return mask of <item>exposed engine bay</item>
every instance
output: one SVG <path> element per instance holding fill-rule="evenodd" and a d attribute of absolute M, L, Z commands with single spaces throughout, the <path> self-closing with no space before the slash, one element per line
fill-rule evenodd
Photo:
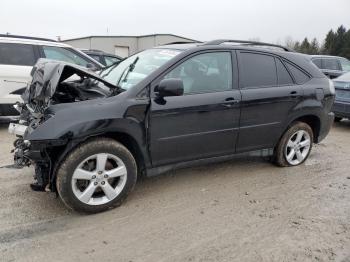
<path fill-rule="evenodd" d="M 23 103 L 18 103 L 14 106 L 20 113 L 20 118 L 19 123 L 11 123 L 9 126 L 9 132 L 16 135 L 17 139 L 14 143 L 14 167 L 19 168 L 31 165 L 33 156 L 28 154 L 38 154 L 35 158 L 43 160 L 35 162 L 36 176 L 35 174 L 36 183 L 31 185 L 33 190 L 49 190 L 47 187 L 50 181 L 47 175 L 53 172 L 51 164 L 51 155 L 58 152 L 49 152 L 40 148 L 40 145 L 34 145 L 29 141 L 25 139 L 26 135 L 30 133 L 49 118 L 51 117 L 50 106 L 58 104 L 80 102 L 93 99 L 104 98 L 116 95 L 122 92 L 122 89 L 106 81 L 97 74 L 75 65 L 57 61 L 44 59 L 39 59 L 37 63 L 33 68 L 31 72 L 32 80 L 22 95 Z"/>
<path fill-rule="evenodd" d="M 83 68 L 75 65 L 46 59 L 39 59 L 37 63 L 33 68 L 31 72 L 32 77 L 32 81 L 22 96 L 24 103 L 17 105 L 22 107 L 22 110 L 25 106 L 33 114 L 43 113 L 50 105 L 60 103 L 69 103 L 82 101 L 111 96 L 117 94 L 121 91 L 118 87 L 106 81 L 98 75 Z"/>

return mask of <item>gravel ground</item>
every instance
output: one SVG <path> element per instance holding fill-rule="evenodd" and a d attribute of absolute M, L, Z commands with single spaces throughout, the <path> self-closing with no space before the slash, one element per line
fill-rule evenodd
<path fill-rule="evenodd" d="M 27 168 L 20 170 L 0 169 L 0 247 L 1 261 L 153 261 L 334 261 L 350 262 L 350 120 L 335 124 L 327 139 L 314 147 L 309 159 L 304 165 L 292 168 L 278 168 L 260 159 L 251 158 L 237 159 L 223 163 L 176 171 L 161 176 L 140 181 L 126 203 L 119 208 L 100 214 L 86 216 L 67 211 L 55 194 L 34 192 L 29 189 L 29 184 L 32 180 L 33 168 Z M 2 126 L 0 130 L 0 166 L 11 163 L 10 151 L 13 137 L 7 134 L 6 127 Z"/>

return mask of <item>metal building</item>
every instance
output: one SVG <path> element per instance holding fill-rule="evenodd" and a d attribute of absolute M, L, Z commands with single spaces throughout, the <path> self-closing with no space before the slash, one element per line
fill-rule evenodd
<path fill-rule="evenodd" d="M 149 48 L 160 45 L 176 42 L 198 42 L 198 41 L 191 39 L 171 34 L 151 34 L 153 35 L 131 36 L 90 36 L 78 38 L 63 40 L 62 42 L 66 43 L 74 47 L 84 49 L 95 49 L 105 51 L 105 52 L 115 54 L 122 57 L 126 57 L 133 54 L 143 50 Z"/>

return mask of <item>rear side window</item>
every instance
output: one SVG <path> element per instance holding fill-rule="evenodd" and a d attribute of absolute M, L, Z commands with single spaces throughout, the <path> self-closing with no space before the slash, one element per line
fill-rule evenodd
<path fill-rule="evenodd" d="M 268 55 L 252 53 L 240 53 L 240 71 L 242 82 L 243 87 L 247 88 L 250 87 L 262 87 L 277 86 L 277 77 L 275 61 L 274 57 Z"/>
<path fill-rule="evenodd" d="M 0 43 L 0 64 L 13 65 L 28 66 L 32 66 L 35 64 L 36 60 L 34 52 L 34 48 L 33 45 L 22 44 L 6 43 Z"/>
<path fill-rule="evenodd" d="M 70 63 L 79 65 L 87 68 L 87 64 L 91 63 L 90 61 L 82 57 L 76 53 L 68 49 L 60 47 L 50 46 L 43 46 L 43 50 L 46 58 Z"/>
<path fill-rule="evenodd" d="M 340 65 L 337 59 L 330 59 L 326 58 L 328 59 L 323 59 L 323 67 L 322 67 L 323 69 L 334 70 L 341 70 Z"/>
<path fill-rule="evenodd" d="M 318 68 L 322 68 L 322 60 L 319 58 L 315 59 L 312 59 L 312 61 Z"/>
<path fill-rule="evenodd" d="M 294 83 L 292 78 L 287 70 L 283 64 L 280 60 L 276 58 L 276 62 L 278 78 L 278 85 L 293 85 Z"/>
<path fill-rule="evenodd" d="M 289 71 L 293 76 L 297 84 L 302 84 L 306 82 L 310 79 L 310 77 L 298 68 L 293 65 L 290 63 L 285 61 L 285 63 Z"/>

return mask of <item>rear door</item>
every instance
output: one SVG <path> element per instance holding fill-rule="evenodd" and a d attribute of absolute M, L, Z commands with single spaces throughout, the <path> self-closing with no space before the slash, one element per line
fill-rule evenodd
<path fill-rule="evenodd" d="M 9 104 L 14 103 L 21 100 L 19 96 L 31 78 L 30 73 L 32 67 L 36 62 L 38 58 L 38 52 L 36 46 L 28 44 L 10 43 L 0 43 L 0 104 Z"/>
<path fill-rule="evenodd" d="M 237 87 L 237 64 L 235 56 L 231 57 L 232 53 L 228 51 L 219 51 L 215 52 L 206 52 L 194 55 L 170 69 L 166 74 L 153 84 L 153 89 L 163 78 L 177 78 L 182 79 L 184 86 L 184 96 L 166 97 L 161 101 L 153 98 L 151 104 L 150 127 L 150 148 L 153 166 L 156 166 L 184 161 L 231 154 L 235 152 L 235 146 L 238 133 L 240 112 L 239 104 L 241 97 L 240 92 Z"/>
<path fill-rule="evenodd" d="M 301 100 L 303 92 L 301 85 L 297 84 L 292 75 L 291 70 L 298 70 L 295 66 L 271 54 L 242 51 L 238 51 L 240 88 L 242 96 L 241 107 L 241 115 L 239 137 L 237 147 L 237 152 L 242 152 L 273 147 L 279 138 L 288 115 Z"/>

